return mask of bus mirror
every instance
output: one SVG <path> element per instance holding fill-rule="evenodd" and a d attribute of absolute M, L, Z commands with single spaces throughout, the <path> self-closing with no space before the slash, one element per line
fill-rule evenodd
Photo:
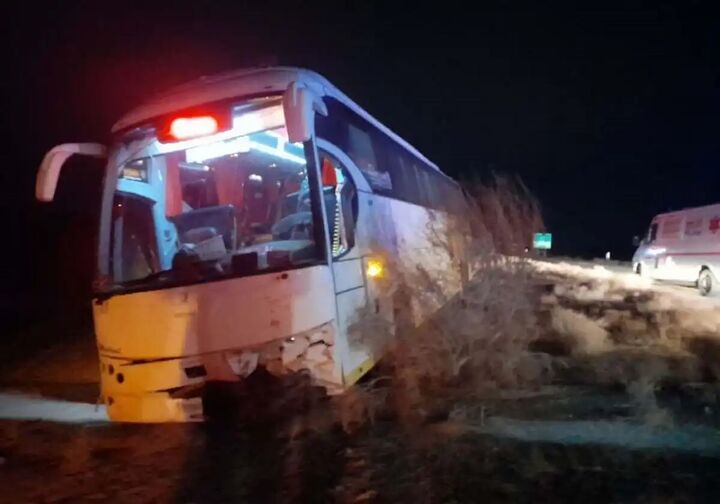
<path fill-rule="evenodd" d="M 96 157 L 105 157 L 106 153 L 106 149 L 104 145 L 93 143 L 72 143 L 57 146 L 50 150 L 44 157 L 38 170 L 36 181 L 36 198 L 41 201 L 45 202 L 49 202 L 53 200 L 62 166 L 70 156 L 75 154 Z"/>
<path fill-rule="evenodd" d="M 636 235 L 636 236 L 633 237 L 633 246 L 638 247 L 642 242 L 641 237 Z"/>
<path fill-rule="evenodd" d="M 314 121 L 314 113 L 317 112 L 323 115 L 327 115 L 327 109 L 321 98 L 317 96 L 309 89 L 293 81 L 283 95 L 283 108 L 288 136 L 290 143 L 302 143 L 309 140 L 312 136 Z"/>

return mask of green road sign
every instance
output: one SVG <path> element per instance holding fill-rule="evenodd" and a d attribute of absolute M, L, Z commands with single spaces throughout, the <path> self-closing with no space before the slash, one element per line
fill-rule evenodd
<path fill-rule="evenodd" d="M 552 233 L 535 233 L 533 240 L 533 248 L 539 250 L 547 250 L 551 249 L 552 245 Z"/>

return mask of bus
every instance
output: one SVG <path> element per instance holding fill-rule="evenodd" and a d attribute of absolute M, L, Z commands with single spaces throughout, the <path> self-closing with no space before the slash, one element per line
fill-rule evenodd
<path fill-rule="evenodd" d="M 425 157 L 317 73 L 299 68 L 276 67 L 240 70 L 199 79 L 164 92 L 126 114 L 112 127 L 110 145 L 83 143 L 58 145 L 46 154 L 37 173 L 36 197 L 51 202 L 63 163 L 72 155 L 107 158 L 99 220 L 96 275 L 92 305 L 101 376 L 101 398 L 113 422 L 177 422 L 206 420 L 202 392 L 213 382 L 238 382 L 262 366 L 273 374 L 308 373 L 313 383 L 334 394 L 346 390 L 376 364 L 382 352 L 352 340 L 350 329 L 361 311 L 369 309 L 393 323 L 398 313 L 419 310 L 417 303 L 403 306 L 384 294 L 380 279 L 389 273 L 388 260 L 431 272 L 450 293 L 459 291 L 468 275 L 462 236 L 452 247 L 436 245 L 429 229 L 445 226 L 462 211 L 463 194 L 459 185 Z M 415 313 L 417 323 L 425 315 Z"/>
<path fill-rule="evenodd" d="M 717 280 L 720 276 L 720 204 L 709 205 L 660 214 L 653 218 L 643 239 L 636 237 L 635 242 L 638 247 L 633 257 L 633 268 L 636 274 L 655 280 L 696 287 L 701 295 L 706 296 L 716 293 L 719 285 Z"/>

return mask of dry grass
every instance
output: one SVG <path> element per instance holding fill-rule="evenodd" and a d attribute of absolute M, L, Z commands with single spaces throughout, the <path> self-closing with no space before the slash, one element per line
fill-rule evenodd
<path fill-rule="evenodd" d="M 688 400 L 703 404 L 708 415 L 715 409 L 720 368 L 716 363 L 720 355 L 720 326 L 716 301 L 702 298 L 692 290 L 655 285 L 635 275 L 613 273 L 603 268 L 585 269 L 565 264 L 535 263 L 534 267 L 543 275 L 556 277 L 553 293 L 542 298 L 544 309 L 550 316 L 554 329 L 546 338 L 562 338 L 567 345 L 568 354 L 573 356 L 573 376 L 586 384 L 624 385 L 636 419 L 655 427 L 670 427 L 674 420 L 669 410 L 658 404 L 658 394 L 668 390 L 682 390 Z M 702 390 L 707 397 L 692 398 L 693 390 Z"/>
<path fill-rule="evenodd" d="M 8 459 L 5 466 L 0 466 L 0 476 L 7 502 L 84 502 L 94 500 L 140 502 L 171 502 L 183 480 L 183 470 L 196 447 L 192 444 L 192 426 L 176 425 L 148 426 L 88 426 L 39 422 L 4 422 L 0 423 L 0 453 Z"/>
<path fill-rule="evenodd" d="M 546 380 L 549 370 L 548 361 L 530 352 L 529 343 L 538 337 L 537 298 L 529 263 L 521 257 L 529 243 L 533 232 L 544 229 L 538 205 L 521 182 L 496 176 L 490 185 L 475 184 L 466 203 L 467 210 L 462 216 L 449 219 L 432 215 L 425 234 L 432 246 L 421 263 L 395 261 L 387 253 L 385 259 L 388 273 L 378 291 L 382 293 L 381 303 L 391 303 L 396 307 L 394 319 L 370 309 L 360 312 L 351 331 L 351 344 L 372 348 L 375 354 L 385 353 L 385 357 L 376 377 L 339 400 L 343 426 L 373 419 L 379 410 L 409 421 L 445 415 L 460 402 L 504 390 L 534 387 Z M 463 268 L 469 264 L 474 276 L 458 293 Z M 445 264 L 445 269 L 429 269 L 426 264 Z"/>
<path fill-rule="evenodd" d="M 585 354 L 595 354 L 605 352 L 611 347 L 608 337 L 607 331 L 602 327 L 600 323 L 591 319 L 582 313 L 569 309 L 558 306 L 552 312 L 552 325 L 554 329 L 560 337 L 564 337 L 569 339 L 569 345 L 572 349 L 574 353 Z"/>
<path fill-rule="evenodd" d="M 482 253 L 489 250 L 506 255 L 524 255 L 525 249 L 531 247 L 533 234 L 546 230 L 539 203 L 520 178 L 494 174 L 487 183 L 477 179 L 466 183 L 468 213 L 466 217 L 474 238 L 474 251 Z"/>
<path fill-rule="evenodd" d="M 496 178 L 491 184 L 473 187 L 464 218 L 446 222 L 432 218 L 427 232 L 434 249 L 448 256 L 450 270 L 471 262 L 474 276 L 457 296 L 448 295 L 447 278 L 417 264 L 398 263 L 386 258 L 390 274 L 381 289 L 390 302 L 426 314 L 422 324 L 414 328 L 402 310 L 396 311 L 394 325 L 385 313 L 362 312 L 352 330 L 354 342 L 386 354 L 374 377 L 339 401 L 344 426 L 355 425 L 385 415 L 412 421 L 450 416 L 452 411 L 484 411 L 482 405 L 489 398 L 537 389 L 552 380 L 569 385 L 623 385 L 637 419 L 658 427 L 672 424 L 672 416 L 657 404 L 656 393 L 665 383 L 685 383 L 720 376 L 720 367 L 713 360 L 720 357 L 720 328 L 717 307 L 692 295 L 683 296 L 674 291 L 656 287 L 634 275 L 620 275 L 599 267 L 592 270 L 575 266 L 540 263 L 523 254 L 533 232 L 544 229 L 538 205 L 522 184 L 507 178 Z M 469 237 L 470 257 L 457 254 L 458 236 Z M 553 288 L 542 293 L 542 282 Z"/>

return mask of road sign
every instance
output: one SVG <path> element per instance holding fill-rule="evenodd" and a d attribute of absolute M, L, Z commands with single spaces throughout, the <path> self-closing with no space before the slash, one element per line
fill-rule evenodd
<path fill-rule="evenodd" d="M 535 233 L 533 240 L 533 248 L 537 250 L 548 250 L 552 248 L 552 233 Z"/>

